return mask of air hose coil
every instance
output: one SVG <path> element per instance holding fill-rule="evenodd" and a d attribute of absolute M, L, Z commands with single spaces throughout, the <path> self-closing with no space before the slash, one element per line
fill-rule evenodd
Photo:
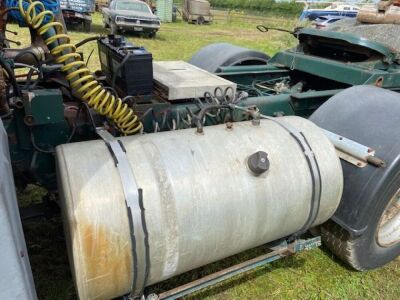
<path fill-rule="evenodd" d="M 28 0 L 29 5 L 24 4 L 24 0 L 19 0 L 19 10 L 27 25 L 36 30 L 43 39 L 50 52 L 55 58 L 56 63 L 64 64 L 62 71 L 66 73 L 66 79 L 69 81 L 71 89 L 77 92 L 83 102 L 84 101 L 92 108 L 102 115 L 107 117 L 114 122 L 122 134 L 127 135 L 133 134 L 139 132 L 142 128 L 142 124 L 133 110 L 117 96 L 106 90 L 94 77 L 90 71 L 86 66 L 80 55 L 76 51 L 76 46 L 70 43 L 70 38 L 65 32 L 63 24 L 55 21 L 54 13 L 46 8 L 42 2 Z"/>

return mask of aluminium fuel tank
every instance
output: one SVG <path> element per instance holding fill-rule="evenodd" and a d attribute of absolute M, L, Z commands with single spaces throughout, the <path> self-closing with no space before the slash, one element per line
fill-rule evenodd
<path fill-rule="evenodd" d="M 137 185 L 143 192 L 143 204 L 149 243 L 150 268 L 146 285 L 153 284 L 187 271 L 295 233 L 303 227 L 309 217 L 313 188 L 311 172 L 303 150 L 288 131 L 273 121 L 263 119 L 257 127 L 251 122 L 234 123 L 231 130 L 224 125 L 206 127 L 203 134 L 198 134 L 195 129 L 191 129 L 126 137 L 121 138 Z M 128 217 L 120 176 L 108 148 L 102 140 L 60 145 L 57 150 L 59 186 L 71 266 L 80 299 L 110 299 L 130 292 L 132 285 L 132 275 L 133 261 Z M 340 202 L 343 186 L 342 168 L 333 146 L 320 129 L 308 120 L 297 117 L 283 117 L 278 119 L 301 131 L 306 138 L 318 163 L 322 185 L 319 211 L 313 226 L 323 223 L 333 215 Z M 248 157 L 259 151 L 268 153 L 269 169 L 257 177 L 248 167 Z"/>

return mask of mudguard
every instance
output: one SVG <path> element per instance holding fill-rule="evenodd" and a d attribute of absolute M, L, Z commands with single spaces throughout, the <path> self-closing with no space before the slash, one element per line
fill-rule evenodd
<path fill-rule="evenodd" d="M 364 168 L 359 168 L 342 160 L 344 178 L 344 190 L 341 203 L 332 220 L 344 228 L 353 236 L 359 236 L 367 229 L 370 209 L 378 206 L 376 197 L 385 190 L 387 186 L 400 170 L 400 94 L 372 86 L 357 86 L 345 90 L 334 96 L 321 106 L 309 119 L 323 128 L 370 147 L 376 150 L 376 155 L 385 161 L 387 166 L 383 168 L 379 168 L 369 165 Z"/>
<path fill-rule="evenodd" d="M 192 58 L 188 62 L 200 68 L 212 73 L 216 73 L 220 71 L 220 67 L 228 66 L 243 65 L 262 65 L 266 64 L 270 57 L 264 53 L 258 51 L 236 46 L 228 43 L 214 43 L 204 47 L 194 54 Z"/>

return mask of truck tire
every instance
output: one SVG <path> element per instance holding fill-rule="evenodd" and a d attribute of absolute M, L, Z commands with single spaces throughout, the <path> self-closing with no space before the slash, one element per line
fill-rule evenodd
<path fill-rule="evenodd" d="M 196 53 L 193 56 L 188 62 L 211 73 L 216 73 L 220 71 L 220 67 L 228 66 L 245 65 L 265 65 L 270 57 L 264 53 L 258 51 L 236 46 L 228 43 L 215 43 L 207 46 L 201 49 Z"/>
<path fill-rule="evenodd" d="M 90 32 L 91 30 L 92 21 L 90 20 L 84 20 L 83 24 L 83 28 L 85 32 Z"/>
<path fill-rule="evenodd" d="M 343 196 L 338 209 L 332 219 L 321 226 L 320 230 L 322 239 L 326 246 L 337 256 L 355 269 L 361 271 L 377 268 L 390 262 L 400 255 L 400 124 L 399 120 L 400 110 L 400 94 L 370 86 L 357 86 L 346 90 L 334 96 L 320 107 L 310 118 L 314 123 L 323 128 L 375 149 L 377 156 L 385 161 L 386 167 L 377 167 L 369 165 L 364 168 L 359 168 L 344 161 L 342 163 L 344 178 L 344 187 Z"/>
<path fill-rule="evenodd" d="M 148 36 L 148 37 L 152 39 L 156 37 L 156 33 L 158 32 L 155 31 L 153 31 L 149 33 Z"/>
<path fill-rule="evenodd" d="M 380 232 L 382 232 L 382 221 L 393 211 L 397 212 L 385 225 L 392 222 L 391 228 L 395 231 L 394 227 L 400 223 L 399 202 L 400 197 L 398 189 L 391 199 L 386 194 L 384 199 L 379 199 L 378 202 L 389 204 L 382 209 L 377 210 L 370 208 L 371 218 L 368 224 L 368 228 L 361 236 L 353 237 L 342 227 L 331 220 L 321 226 L 320 230 L 322 239 L 324 243 L 335 255 L 354 269 L 359 271 L 363 271 L 381 267 L 395 259 L 400 255 L 400 244 L 398 240 L 391 244 L 380 244 L 378 237 Z M 397 184 L 393 185 L 397 188 L 400 188 L 400 183 L 397 178 Z M 394 203 L 390 201 L 392 199 L 397 200 L 397 208 Z"/>
<path fill-rule="evenodd" d="M 199 16 L 196 21 L 196 24 L 201 25 L 203 25 L 205 22 L 205 18 L 203 16 Z"/>

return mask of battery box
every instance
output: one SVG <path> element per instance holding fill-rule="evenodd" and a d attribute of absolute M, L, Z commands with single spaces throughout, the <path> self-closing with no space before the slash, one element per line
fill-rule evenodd
<path fill-rule="evenodd" d="M 153 90 L 153 75 L 152 54 L 143 47 L 138 47 L 126 41 L 124 37 L 117 35 L 109 35 L 98 40 L 99 55 L 102 70 L 110 84 L 114 82 L 116 90 L 121 93 L 134 96 L 151 94 Z"/>

